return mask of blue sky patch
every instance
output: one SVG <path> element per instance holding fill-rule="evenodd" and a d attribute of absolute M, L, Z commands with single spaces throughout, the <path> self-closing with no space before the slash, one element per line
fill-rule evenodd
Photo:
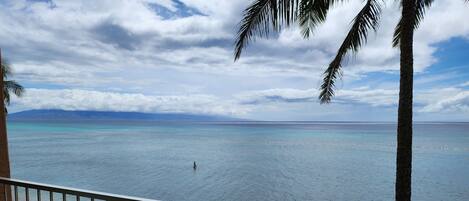
<path fill-rule="evenodd" d="M 189 7 L 182 2 L 177 0 L 173 0 L 174 5 L 175 3 L 176 11 L 174 11 L 174 12 L 165 7 L 158 4 L 152 3 L 147 4 L 160 16 L 164 19 L 179 18 L 192 16 L 197 15 L 204 15 L 203 13 L 194 8 Z"/>

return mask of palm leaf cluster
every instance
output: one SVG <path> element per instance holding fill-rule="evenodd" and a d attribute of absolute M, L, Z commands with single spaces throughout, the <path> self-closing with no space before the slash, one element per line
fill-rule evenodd
<path fill-rule="evenodd" d="M 4 90 L 3 88 L 4 98 L 5 108 L 5 112 L 7 112 L 7 110 L 6 106 L 10 105 L 11 96 L 11 92 L 12 93 L 17 96 L 20 97 L 23 95 L 24 91 L 24 87 L 14 80 L 9 80 L 7 79 L 13 75 L 11 67 L 7 62 L 3 62 L 2 64 L 1 62 L 1 68 L 3 72 L 4 82 Z"/>
<path fill-rule="evenodd" d="M 347 0 L 255 0 L 244 12 L 244 16 L 241 22 L 235 43 L 235 51 L 234 56 L 235 60 L 239 59 L 243 50 L 248 44 L 252 40 L 256 37 L 268 37 L 271 31 L 277 32 L 284 28 L 296 23 L 300 26 L 303 37 L 307 38 L 311 36 L 316 28 L 325 21 L 329 11 L 334 5 Z M 381 14 L 381 9 L 384 4 L 384 0 L 366 0 L 362 8 L 357 14 L 353 20 L 349 31 L 337 52 L 334 58 L 325 70 L 319 98 L 321 103 L 329 103 L 334 94 L 335 84 L 336 79 L 341 75 L 342 64 L 345 56 L 350 52 L 358 52 L 361 46 L 366 43 L 368 34 L 370 30 L 376 31 L 378 27 Z M 423 18 L 426 11 L 432 4 L 435 0 L 414 0 L 416 12 L 412 23 L 415 30 Z M 393 40 L 393 46 L 398 46 L 401 36 L 401 32 L 402 20 L 400 20 L 395 29 Z M 402 4 L 403 0 L 398 0 Z M 468 0 L 463 1 L 469 2 Z"/>

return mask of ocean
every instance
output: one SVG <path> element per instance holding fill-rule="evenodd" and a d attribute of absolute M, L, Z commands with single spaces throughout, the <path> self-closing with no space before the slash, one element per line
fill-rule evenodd
<path fill-rule="evenodd" d="M 243 201 L 258 200 L 263 201 L 316 200 L 394 200 L 396 126 L 392 123 L 283 122 L 187 122 L 183 123 L 153 122 L 9 122 L 8 127 L 11 166 L 13 178 L 64 186 L 169 201 Z M 417 123 L 414 128 L 413 183 L 412 199 L 424 201 L 439 200 L 469 201 L 469 123 Z M 193 161 L 197 161 L 198 169 L 193 171 Z"/>

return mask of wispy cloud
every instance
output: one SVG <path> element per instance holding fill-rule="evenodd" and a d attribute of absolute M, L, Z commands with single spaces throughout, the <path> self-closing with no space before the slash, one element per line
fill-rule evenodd
<path fill-rule="evenodd" d="M 469 113 L 469 91 L 458 88 L 437 88 L 439 89 L 423 90 L 417 90 L 414 104 L 417 108 L 417 112 L 456 112 Z M 303 90 L 297 89 L 274 89 L 258 91 L 245 92 L 237 96 L 241 104 L 246 104 L 250 105 L 276 103 L 295 103 L 300 102 L 314 104 L 318 103 L 316 89 L 307 89 Z M 395 89 L 372 89 L 367 87 L 352 89 L 338 91 L 332 104 L 344 104 L 348 105 L 365 104 L 374 107 L 380 107 L 397 106 L 399 91 Z"/>
<path fill-rule="evenodd" d="M 451 113 L 453 112 L 458 113 L 469 114 L 469 91 L 459 91 L 449 96 L 440 97 L 440 99 L 433 101 L 435 102 L 430 103 L 419 110 L 421 112 L 436 113 L 440 112 L 447 113 Z"/>
<path fill-rule="evenodd" d="M 466 82 L 461 84 L 460 86 L 463 87 L 469 87 L 469 81 Z"/>
<path fill-rule="evenodd" d="M 106 92 L 86 90 L 70 89 L 53 90 L 49 89 L 38 89 L 30 88 L 22 98 L 18 99 L 14 99 L 14 103 L 19 107 L 35 109 L 53 109 L 76 110 L 120 111 L 145 112 L 152 113 L 159 112 L 182 113 L 207 114 L 230 115 L 242 115 L 249 111 L 249 107 L 244 107 L 228 100 L 223 100 L 214 96 L 210 95 L 199 94 L 182 96 L 151 96 L 142 94 Z"/>

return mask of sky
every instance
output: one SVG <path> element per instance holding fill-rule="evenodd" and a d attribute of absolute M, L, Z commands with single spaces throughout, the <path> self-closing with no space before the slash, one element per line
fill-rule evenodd
<path fill-rule="evenodd" d="M 239 61 L 233 62 L 234 40 L 243 11 L 253 0 L 220 1 L 216 0 L 104 0 L 97 1 L 81 0 L 0 0 L 0 46 L 3 55 L 13 67 L 15 74 L 12 78 L 27 87 L 24 97 L 13 99 L 8 111 L 14 112 L 32 109 L 52 109 L 206 114 L 228 116 L 256 120 L 368 121 L 396 121 L 399 79 L 399 50 L 391 47 L 393 30 L 400 16 L 399 5 L 393 0 L 384 0 L 380 28 L 376 33 L 371 32 L 367 44 L 356 54 L 348 55 L 343 67 L 343 75 L 337 84 L 336 95 L 331 104 L 319 105 L 318 96 L 323 72 L 335 54 L 350 27 L 351 20 L 365 3 L 361 0 L 350 0 L 335 6 L 330 12 L 325 23 L 318 27 L 310 39 L 303 39 L 297 26 L 290 27 L 268 38 L 258 38 L 249 45 Z M 462 0 L 435 1 L 416 32 L 414 40 L 414 120 L 419 121 L 469 121 L 469 5 Z"/>

